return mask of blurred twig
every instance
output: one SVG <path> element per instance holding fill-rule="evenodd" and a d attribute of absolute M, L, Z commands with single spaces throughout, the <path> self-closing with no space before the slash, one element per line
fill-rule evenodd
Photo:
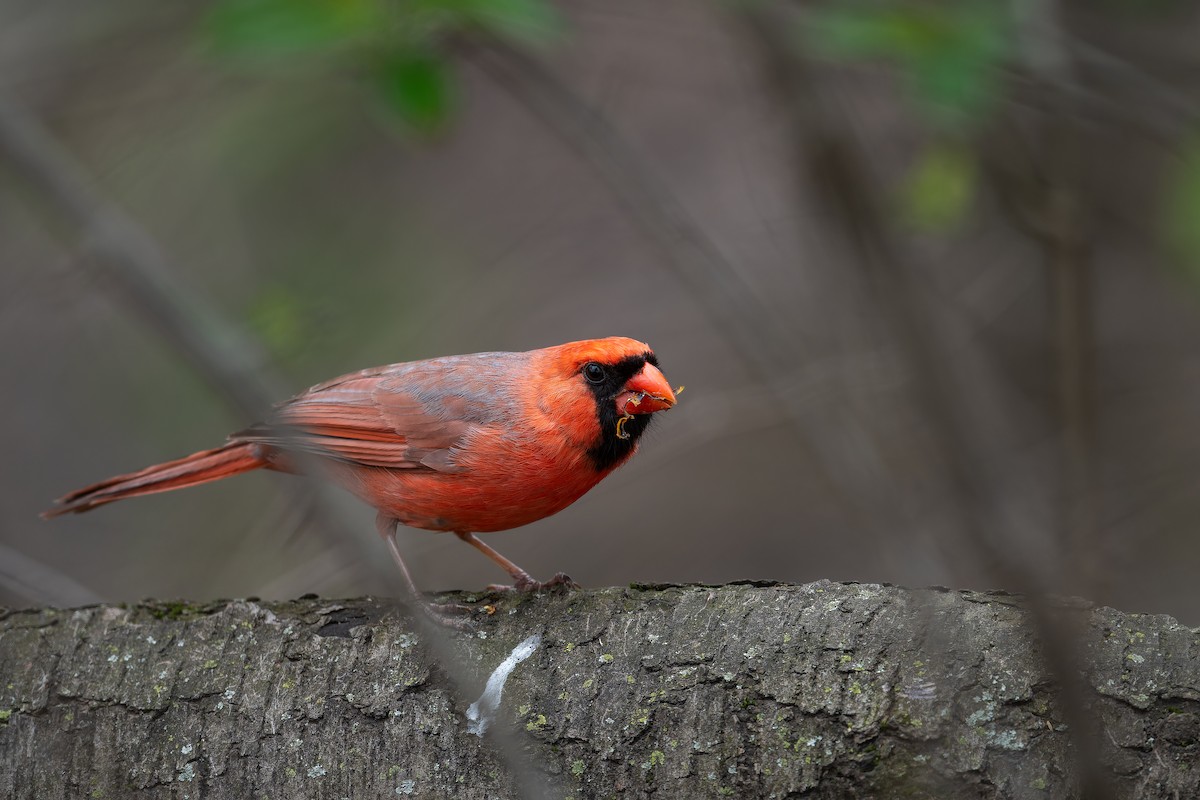
<path fill-rule="evenodd" d="M 790 114 L 797 152 L 807 179 L 813 181 L 831 203 L 844 240 L 853 250 L 876 308 L 896 334 L 912 372 L 916 397 L 940 446 L 960 521 L 980 562 L 1008 587 L 1025 595 L 1047 667 L 1060 683 L 1064 714 L 1076 736 L 1083 796 L 1092 800 L 1111 797 L 1112 789 L 1100 764 L 1093 715 L 1084 702 L 1075 643 L 1077 638 L 1073 623 L 1053 611 L 1044 599 L 1054 586 L 1054 576 L 1035 570 L 1023 552 L 1012 553 L 1009 514 L 999 488 L 1000 476 L 989 467 L 989 448 L 980 420 L 971 418 L 969 403 L 949 358 L 939 345 L 926 296 L 915 283 L 904 249 L 894 238 L 859 153 L 812 78 L 811 67 L 796 44 L 797 21 L 782 3 L 751 3 L 743 9 L 744 20 L 763 57 L 765 71 Z"/>
<path fill-rule="evenodd" d="M 759 3 L 748 6 L 742 16 L 764 59 L 764 70 L 789 115 L 804 181 L 813 183 L 833 208 L 832 219 L 838 224 L 871 293 L 871 303 L 896 334 L 922 409 L 928 414 L 949 468 L 960 510 L 961 523 L 974 540 L 996 541 L 979 530 L 984 508 L 999 505 L 991 498 L 992 490 L 974 466 L 985 461 L 974 456 L 980 445 L 961 405 L 953 401 L 959 389 L 951 383 L 945 360 L 937 355 L 936 336 L 929 323 L 930 315 L 923 307 L 927 298 L 911 281 L 911 267 L 893 239 L 862 162 L 830 112 L 830 104 L 821 97 L 789 33 L 797 31 L 795 21 L 785 16 L 778 4 Z"/>
<path fill-rule="evenodd" d="M 104 600 L 98 594 L 69 576 L 4 544 L 0 544 L 0 587 L 34 604 L 67 607 L 97 604 Z"/>
<path fill-rule="evenodd" d="M 1186 94 L 1173 88 L 1128 60 L 1087 42 L 1078 37 L 1073 37 L 1060 30 L 1056 40 L 1067 56 L 1072 57 L 1095 70 L 1101 71 L 1105 77 L 1113 81 L 1122 81 L 1146 100 L 1178 118 L 1185 125 L 1194 125 L 1200 121 L 1200 106 Z"/>
<path fill-rule="evenodd" d="M 186 294 L 172 279 L 172 271 L 159 247 L 142 228 L 99 194 L 84 177 L 85 171 L 32 116 L 16 103 L 0 97 L 0 154 L 27 183 L 38 190 L 70 224 L 80 230 L 85 247 L 99 256 L 97 265 L 125 297 L 129 306 L 149 322 L 243 416 L 257 420 L 272 403 L 285 396 L 280 383 L 271 373 L 259 344 Z"/>
<path fill-rule="evenodd" d="M 135 223 L 98 194 L 82 176 L 84 172 L 41 126 L 18 106 L 0 98 L 0 152 L 31 185 L 37 187 L 71 223 L 79 228 L 109 277 L 122 290 L 130 306 L 151 322 L 237 410 L 251 419 L 258 419 L 274 400 L 285 396 L 267 370 L 260 347 L 186 294 L 171 280 L 170 269 L 155 242 Z M 466 688 L 476 682 L 461 664 L 474 663 L 449 636 L 413 604 L 421 601 L 401 595 L 399 602 L 422 633 L 438 667 L 448 674 L 464 701 L 472 694 Z M 490 738 L 517 785 L 521 797 L 533 799 L 550 796 L 524 757 L 516 740 L 499 726 Z M 310 502 L 311 493 L 292 486 L 296 503 Z M 351 541 L 365 547 L 366 537 L 351 537 Z M 67 592 L 65 577 L 57 583 Z M 339 548 L 350 544 L 341 539 Z M 63 598 L 45 598 L 53 603 Z"/>
<path fill-rule="evenodd" d="M 273 402 L 288 396 L 267 363 L 263 347 L 176 284 L 171 266 L 152 236 L 90 184 L 84 168 L 23 106 L 0 96 L 0 157 L 80 233 L 83 245 L 96 257 L 78 261 L 101 271 L 129 307 L 165 338 L 236 412 L 242 423 L 260 418 Z M 321 522 L 313 527 L 336 546 L 366 550 L 373 537 L 343 535 L 337 521 L 345 516 L 337 507 L 342 501 L 323 488 L 314 489 L 288 482 L 281 487 L 299 507 L 311 508 Z M 382 565 L 381 558 L 363 562 Z"/>
<path fill-rule="evenodd" d="M 1016 5 L 1021 21 L 1021 43 L 1028 69 L 1058 97 L 1053 116 L 1044 121 L 1039 206 L 1018 216 L 1025 233 L 1041 245 L 1050 279 L 1057 373 L 1057 414 L 1063 434 L 1060 461 L 1062 487 L 1060 533 L 1064 578 L 1071 579 L 1071 588 L 1088 592 L 1101 572 L 1095 557 L 1096 508 L 1095 451 L 1094 333 L 1092 319 L 1091 267 L 1083 199 L 1080 189 L 1080 140 L 1071 92 L 1065 90 L 1076 83 L 1070 56 L 1065 50 L 1055 0 L 1036 0 Z"/>
<path fill-rule="evenodd" d="M 491 77 L 538 118 L 556 136 L 579 155 L 607 185 L 682 284 L 697 298 L 715 325 L 737 349 L 763 386 L 768 387 L 791 428 L 820 459 L 835 489 L 845 501 L 847 509 L 861 520 L 870 520 L 879 509 L 873 501 L 890 482 L 889 470 L 871 437 L 856 418 L 840 407 L 829 407 L 818 419 L 776 388 L 775 376 L 811 359 L 796 335 L 785 327 L 777 314 L 764 304 L 658 174 L 599 109 L 592 106 L 535 59 L 497 40 L 475 41 L 466 53 Z"/>

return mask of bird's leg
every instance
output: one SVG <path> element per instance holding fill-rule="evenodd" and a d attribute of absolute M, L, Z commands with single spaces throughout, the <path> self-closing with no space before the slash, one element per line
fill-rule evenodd
<path fill-rule="evenodd" d="M 579 587 L 566 573 L 559 573 L 546 582 L 536 581 L 523 569 L 469 532 L 455 532 L 459 538 L 477 549 L 507 572 L 512 578 L 514 582 L 511 587 L 494 585 L 487 588 L 498 590 L 514 590 L 524 592 L 535 592 L 543 589 L 561 587 L 570 589 Z"/>
<path fill-rule="evenodd" d="M 386 544 L 393 559 L 400 571 L 406 588 L 416 608 L 428 614 L 437 624 L 460 629 L 465 627 L 464 619 L 448 616 L 452 614 L 461 614 L 473 610 L 468 606 L 450 603 L 442 604 L 428 602 L 416 585 L 399 551 L 396 541 L 396 537 L 398 521 L 381 513 L 376 518 L 377 531 Z"/>

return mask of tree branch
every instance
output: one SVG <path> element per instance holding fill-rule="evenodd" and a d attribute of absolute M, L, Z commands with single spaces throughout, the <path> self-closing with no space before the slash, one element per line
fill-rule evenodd
<path fill-rule="evenodd" d="M 818 457 L 834 489 L 861 523 L 873 524 L 872 517 L 888 518 L 891 512 L 879 513 L 886 504 L 874 501 L 890 482 L 887 464 L 859 419 L 839 406 L 823 408 L 816 418 L 794 394 L 783 391 L 775 377 L 814 360 L 799 336 L 789 331 L 775 310 L 762 302 L 648 160 L 620 132 L 600 109 L 594 108 L 535 58 L 495 40 L 472 42 L 465 53 L 583 160 L 613 193 L 630 218 L 662 256 L 662 261 L 693 296 L 764 386 L 794 432 Z"/>
<path fill-rule="evenodd" d="M 5 162 L 79 234 L 85 249 L 95 256 L 86 262 L 104 276 L 124 304 L 167 341 L 234 411 L 242 424 L 260 419 L 273 403 L 289 396 L 270 366 L 263 347 L 254 338 L 193 296 L 177 282 L 171 265 L 154 239 L 138 224 L 104 196 L 89 182 L 85 168 L 31 115 L 19 105 L 0 96 L 0 162 Z M 282 484 L 292 506 L 317 518 L 312 528 L 334 547 L 351 547 L 364 553 L 374 537 L 346 537 L 337 521 L 347 518 L 343 499 L 324 487 Z M 383 564 L 382 559 L 364 559 L 364 564 Z M 68 594 L 58 602 L 71 602 L 73 596 Z"/>
<path fill-rule="evenodd" d="M 45 197 L 72 227 L 79 230 L 85 246 L 98 257 L 94 264 L 123 295 L 128 306 L 140 315 L 181 354 L 245 419 L 258 419 L 271 404 L 286 395 L 270 372 L 261 346 L 179 288 L 160 248 L 140 226 L 100 195 L 84 177 L 86 172 L 31 115 L 18 105 L 0 97 L 0 156 L 32 187 Z"/>
<path fill-rule="evenodd" d="M 1073 732 L 1076 756 L 1081 766 L 1082 795 L 1090 800 L 1106 800 L 1111 797 L 1110 785 L 1099 766 L 1100 743 L 1095 735 L 1097 719 L 1078 680 L 1080 634 L 1073 620 L 1054 613 L 1046 595 L 1059 583 L 1053 558 L 1049 569 L 1014 543 L 1017 526 L 1010 509 L 1014 498 L 1005 495 L 990 456 L 995 449 L 983 417 L 972 408 L 963 377 L 941 344 L 925 295 L 916 282 L 907 251 L 895 238 L 858 149 L 812 79 L 812 66 L 788 35 L 796 30 L 796 18 L 781 5 L 752 4 L 743 13 L 749 31 L 761 47 L 766 70 L 792 118 L 798 161 L 807 170 L 804 177 L 815 182 L 835 208 L 834 218 L 864 279 L 871 301 L 896 335 L 912 374 L 915 399 L 925 414 L 947 466 L 948 500 L 954 504 L 977 564 L 998 578 L 1001 585 L 1026 593 L 1029 621 L 1050 675 L 1062 686 L 1063 713 Z M 1042 540 L 1053 540 L 1045 531 Z"/>
<path fill-rule="evenodd" d="M 554 597 L 502 599 L 477 632 L 454 643 L 477 692 L 523 641 L 541 636 L 527 660 L 512 666 L 493 725 L 516 725 L 520 747 L 537 767 L 537 779 L 564 797 L 686 797 L 1077 798 L 1073 755 L 1058 693 L 1019 605 L 1011 596 L 822 582 L 804 586 L 764 585 L 630 587 Z M 425 638 L 372 599 L 333 602 L 170 604 L 0 612 L 0 795 L 18 800 L 89 796 L 147 798 L 341 797 L 488 798 L 513 796 L 511 778 L 469 727 L 467 703 L 456 700 L 443 672 L 430 664 Z M 1122 798 L 1193 797 L 1200 791 L 1193 755 L 1200 737 L 1200 672 L 1196 633 L 1172 620 L 1059 601 L 1053 613 L 1074 617 L 1083 633 L 1086 698 L 1096 711 L 1102 762 Z"/>

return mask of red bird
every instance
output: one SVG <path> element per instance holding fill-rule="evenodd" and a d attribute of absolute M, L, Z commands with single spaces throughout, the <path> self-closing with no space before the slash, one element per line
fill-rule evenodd
<path fill-rule="evenodd" d="M 316 471 L 377 509 L 377 532 L 384 538 L 410 589 L 416 591 L 393 538 L 398 524 L 437 531 L 451 531 L 508 571 L 518 590 L 533 590 L 570 580 L 562 573 L 544 585 L 473 535 L 520 527 L 566 508 L 632 456 L 654 413 L 669 408 L 677 401 L 648 345 L 631 339 L 612 337 L 517 353 L 497 352 L 445 357 L 366 369 L 320 384 L 277 406 L 269 420 L 233 434 L 223 446 L 119 476 L 67 494 L 44 517 L 83 511 L 118 500 L 214 481 L 259 468 L 294 473 Z"/>

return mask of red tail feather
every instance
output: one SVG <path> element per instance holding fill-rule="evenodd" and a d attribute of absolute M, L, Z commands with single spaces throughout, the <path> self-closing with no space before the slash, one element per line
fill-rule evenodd
<path fill-rule="evenodd" d="M 78 513 L 121 499 L 172 490 L 218 480 L 265 466 L 267 462 L 262 458 L 260 446 L 254 443 L 233 442 L 213 450 L 198 452 L 184 458 L 148 467 L 139 471 L 114 477 L 65 495 L 56 501 L 57 506 L 41 514 L 44 519 L 68 513 Z"/>

